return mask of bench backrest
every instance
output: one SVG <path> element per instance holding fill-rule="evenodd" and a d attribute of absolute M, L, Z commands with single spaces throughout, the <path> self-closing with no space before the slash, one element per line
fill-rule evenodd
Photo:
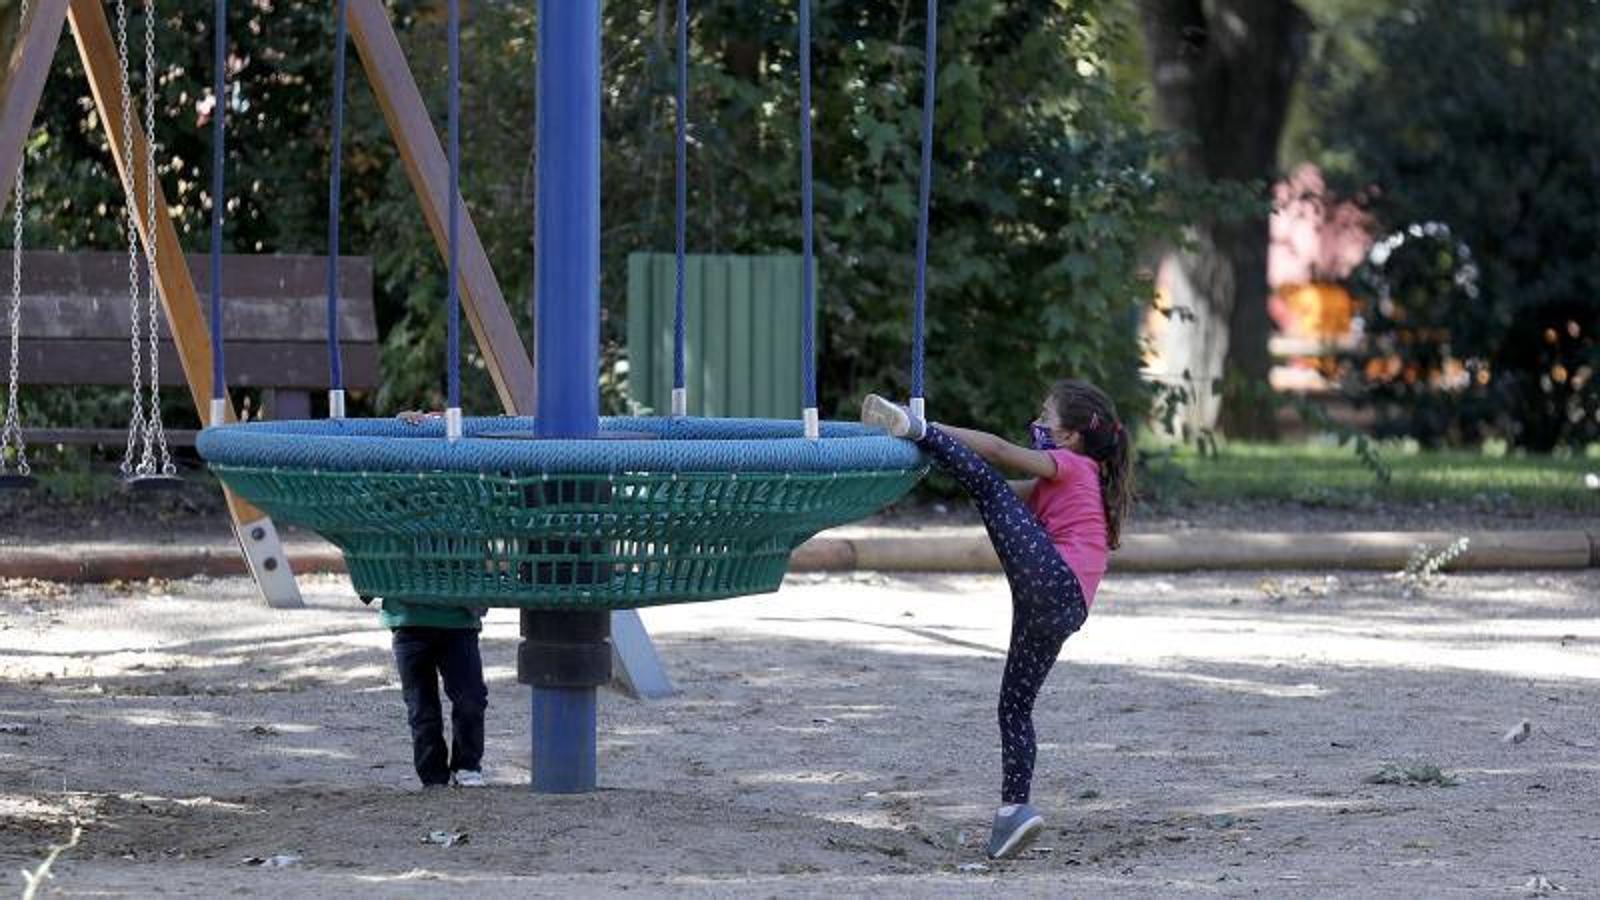
<path fill-rule="evenodd" d="M 120 252 L 23 252 L 20 376 L 23 383 L 53 385 L 117 385 L 131 382 L 127 255 Z M 326 257 L 298 255 L 226 255 L 223 260 L 225 361 L 229 386 L 306 390 L 330 387 L 326 344 Z M 340 267 L 341 346 L 346 389 L 369 390 L 379 385 L 379 345 L 373 306 L 371 261 L 365 257 L 342 257 Z M 163 316 L 158 316 L 162 336 L 161 379 L 164 385 L 183 385 L 184 377 Z M 202 254 L 186 257 L 204 312 L 208 314 L 209 260 Z"/>

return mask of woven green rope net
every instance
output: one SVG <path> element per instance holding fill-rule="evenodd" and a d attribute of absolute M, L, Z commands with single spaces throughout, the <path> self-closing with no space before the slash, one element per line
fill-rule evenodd
<path fill-rule="evenodd" d="M 212 465 L 227 485 L 280 521 L 313 530 L 342 549 L 356 592 L 367 597 L 398 597 L 440 605 L 550 609 L 620 609 L 723 598 L 777 590 L 787 570 L 791 551 L 821 530 L 871 515 L 908 492 L 925 469 L 823 473 L 629 473 L 606 475 L 501 476 L 451 472 L 359 473 Z"/>

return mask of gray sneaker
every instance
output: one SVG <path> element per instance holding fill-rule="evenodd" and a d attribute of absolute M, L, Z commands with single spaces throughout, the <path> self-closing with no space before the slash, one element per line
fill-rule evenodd
<path fill-rule="evenodd" d="M 925 426 L 921 420 L 911 415 L 907 409 L 876 394 L 868 394 L 863 401 L 860 419 L 863 424 L 884 430 L 894 437 L 916 440 L 924 436 Z"/>
<path fill-rule="evenodd" d="M 1026 803 L 1020 805 L 1009 815 L 996 814 L 988 846 L 988 854 L 991 859 L 1001 859 L 1010 858 L 1020 853 L 1030 845 L 1043 830 L 1044 820 L 1035 808 Z"/>

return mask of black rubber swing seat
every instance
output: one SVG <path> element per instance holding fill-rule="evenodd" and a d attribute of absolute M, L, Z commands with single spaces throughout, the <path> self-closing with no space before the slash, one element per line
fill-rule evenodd
<path fill-rule="evenodd" d="M 157 474 L 132 475 L 123 479 L 123 486 L 125 490 L 135 493 L 160 493 L 180 489 L 185 483 L 184 479 L 177 475 Z"/>
<path fill-rule="evenodd" d="M 0 490 L 31 490 L 37 486 L 37 480 L 34 476 L 17 473 L 0 474 Z"/>

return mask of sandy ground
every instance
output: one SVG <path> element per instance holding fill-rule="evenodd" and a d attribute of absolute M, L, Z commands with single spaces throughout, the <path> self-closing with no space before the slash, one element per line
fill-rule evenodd
<path fill-rule="evenodd" d="M 1020 860 L 985 865 L 981 850 L 999 776 L 992 713 L 1008 619 L 1004 585 L 997 577 L 800 577 L 773 596 L 645 612 L 681 696 L 648 704 L 603 694 L 600 731 L 602 791 L 582 797 L 535 797 L 528 792 L 528 694 L 514 681 L 515 613 L 493 611 L 483 639 L 491 693 L 487 790 L 417 791 L 386 636 L 338 578 L 305 579 L 310 610 L 278 613 L 256 607 L 242 579 L 80 588 L 10 582 L 0 598 L 0 870 L 11 885 L 78 821 L 83 842 L 60 857 L 49 890 L 63 894 L 589 896 L 594 894 L 1048 896 L 1600 896 L 1600 570 L 1580 573 L 1455 576 L 1419 593 L 1384 577 L 1222 575 L 1113 578 L 1040 700 L 1041 757 L 1034 797 L 1051 821 L 1039 848 Z M 1439 766 L 1455 786 L 1368 783 L 1387 764 Z M 434 830 L 467 834 L 456 846 L 421 843 Z M 1501 736 L 1525 719 L 1532 732 L 1518 744 Z"/>

